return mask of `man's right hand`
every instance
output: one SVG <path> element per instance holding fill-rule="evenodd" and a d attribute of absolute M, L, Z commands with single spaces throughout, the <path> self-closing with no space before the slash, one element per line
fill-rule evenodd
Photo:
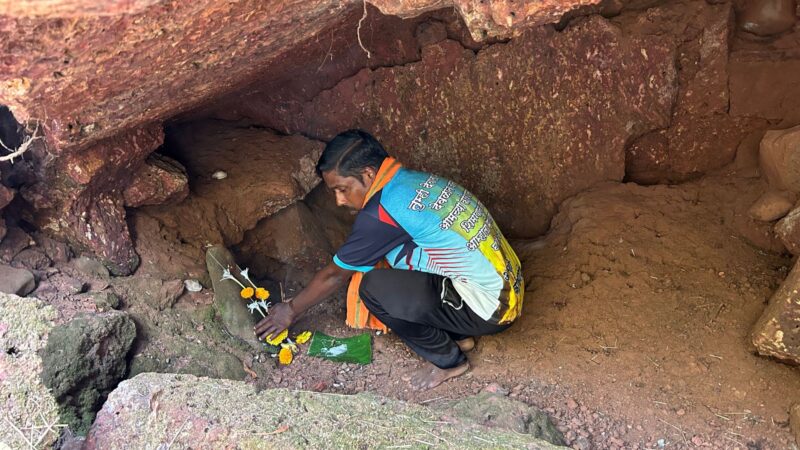
<path fill-rule="evenodd" d="M 270 308 L 268 316 L 260 321 L 255 327 L 255 333 L 259 340 L 263 340 L 270 336 L 274 337 L 289 327 L 293 322 L 295 318 L 295 314 L 290 303 L 278 303 Z"/>

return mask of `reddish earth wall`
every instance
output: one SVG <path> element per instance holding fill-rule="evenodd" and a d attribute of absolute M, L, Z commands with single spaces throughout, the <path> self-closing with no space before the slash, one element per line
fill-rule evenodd
<path fill-rule="evenodd" d="M 8 166 L 1 167 L 6 184 L 34 208 L 31 220 L 98 254 L 119 273 L 129 273 L 137 264 L 125 220 L 124 191 L 141 190 L 147 156 L 163 142 L 159 129 L 166 119 L 187 120 L 210 116 L 228 119 L 246 118 L 281 132 L 325 140 L 348 127 L 362 127 L 374 133 L 410 166 L 435 171 L 461 182 L 482 197 L 511 237 L 543 234 L 559 202 L 599 181 L 627 179 L 644 183 L 684 181 L 729 163 L 743 136 L 798 121 L 789 102 L 800 89 L 791 75 L 797 63 L 800 38 L 790 28 L 775 36 L 743 38 L 742 11 L 726 3 L 623 1 L 592 6 L 593 1 L 533 2 L 494 1 L 482 6 L 466 1 L 373 1 L 364 10 L 359 2 L 215 2 L 107 2 L 100 8 L 72 0 L 24 9 L 0 0 L 0 102 L 9 105 L 19 120 L 41 119 L 47 140 L 38 142 L 13 172 L 26 172 L 12 177 Z M 595 11 L 612 18 L 582 17 L 555 26 L 531 26 L 560 17 L 562 11 L 589 4 L 574 16 Z M 161 198 L 154 192 L 137 192 L 144 197 Z M 414 19 L 380 15 L 379 10 Z M 451 4 L 453 9 L 430 11 Z"/>

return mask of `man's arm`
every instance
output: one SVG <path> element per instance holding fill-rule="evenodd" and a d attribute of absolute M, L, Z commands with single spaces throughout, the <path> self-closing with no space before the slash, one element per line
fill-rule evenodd
<path fill-rule="evenodd" d="M 350 278 L 353 272 L 342 268 L 331 262 L 317 273 L 303 290 L 289 302 L 275 304 L 270 310 L 270 314 L 255 325 L 255 332 L 259 339 L 263 340 L 270 335 L 274 336 L 286 329 L 303 313 L 310 308 L 328 298 Z"/>

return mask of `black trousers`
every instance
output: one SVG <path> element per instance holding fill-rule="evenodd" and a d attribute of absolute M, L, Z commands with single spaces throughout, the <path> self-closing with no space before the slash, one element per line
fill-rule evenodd
<path fill-rule="evenodd" d="M 455 367 L 463 363 L 467 359 L 454 341 L 470 337 L 497 333 L 508 328 L 511 324 L 499 325 L 488 322 L 476 315 L 460 297 L 453 287 L 449 279 L 438 275 L 416 271 L 389 269 L 375 269 L 365 274 L 360 285 L 360 295 L 366 307 L 394 332 L 414 351 L 420 356 L 438 367 L 444 369 Z"/>

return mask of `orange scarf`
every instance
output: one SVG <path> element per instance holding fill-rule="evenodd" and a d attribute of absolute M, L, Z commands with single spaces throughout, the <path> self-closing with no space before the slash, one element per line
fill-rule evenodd
<path fill-rule="evenodd" d="M 347 294 L 347 314 L 346 321 L 347 325 L 353 328 L 368 328 L 388 332 L 387 326 L 377 319 L 364 305 L 359 295 L 359 287 L 364 275 L 364 272 L 356 272 L 351 278 Z M 370 188 L 365 197 L 362 207 L 363 208 L 372 197 L 376 193 L 382 189 L 394 176 L 402 166 L 395 158 L 386 157 L 381 165 Z M 382 259 L 374 268 L 386 268 L 390 267 L 386 261 Z"/>

